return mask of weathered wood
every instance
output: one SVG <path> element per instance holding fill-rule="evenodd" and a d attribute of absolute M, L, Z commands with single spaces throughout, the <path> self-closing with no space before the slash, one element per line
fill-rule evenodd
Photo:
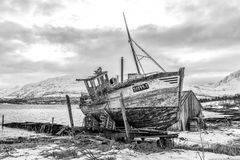
<path fill-rule="evenodd" d="M 123 94 L 121 93 L 120 92 L 121 99 L 120 100 L 122 112 L 122 116 L 124 123 L 125 128 L 126 136 L 127 141 L 129 142 L 130 138 L 130 133 L 129 135 L 130 129 L 130 127 L 127 120 L 126 111 L 123 98 Z"/>
<path fill-rule="evenodd" d="M 91 129 L 89 128 L 94 129 L 99 127 L 99 123 L 94 117 L 90 115 L 86 115 L 84 119 L 84 127 L 88 128 Z"/>
<path fill-rule="evenodd" d="M 54 117 L 52 117 L 52 126 L 54 122 Z"/>
<path fill-rule="evenodd" d="M 101 113 L 100 118 L 100 127 L 107 128 L 108 129 L 115 130 L 115 122 L 111 117 L 111 116 L 105 111 Z"/>
<path fill-rule="evenodd" d="M 48 123 L 30 122 L 13 122 L 11 123 L 5 123 L 4 125 L 5 127 L 14 128 L 24 129 L 29 131 L 33 131 L 39 133 L 45 133 L 55 135 L 61 131 L 61 135 L 69 135 L 71 128 L 68 126 L 61 125 L 59 124 L 54 124 Z"/>
<path fill-rule="evenodd" d="M 4 115 L 2 115 L 2 130 L 4 127 Z"/>
<path fill-rule="evenodd" d="M 124 88 L 132 85 L 139 82 L 152 80 L 154 79 L 166 77 L 173 76 L 180 76 L 181 71 L 180 73 L 180 71 L 176 72 L 163 72 L 150 75 L 146 76 L 144 76 L 141 78 L 133 79 L 129 81 L 123 83 L 119 83 L 119 84 L 114 86 L 110 91 L 111 92 L 112 92 L 121 88 Z"/>
<path fill-rule="evenodd" d="M 51 130 L 51 134 L 53 131 L 54 119 L 54 117 L 52 117 Z"/>
<path fill-rule="evenodd" d="M 122 56 L 121 58 L 121 83 L 123 83 L 124 69 L 124 60 Z"/>
<path fill-rule="evenodd" d="M 62 135 L 63 131 L 64 133 L 65 128 L 63 128 L 57 132 L 56 135 L 59 135 L 57 136 Z"/>
<path fill-rule="evenodd" d="M 66 95 L 66 98 L 68 110 L 70 122 L 72 130 L 72 134 L 74 135 L 74 124 L 73 119 L 71 106 L 70 99 L 68 95 Z"/>
<path fill-rule="evenodd" d="M 92 101 L 93 103 L 86 103 L 80 106 L 80 108 L 85 115 L 93 115 L 96 119 L 100 119 L 101 113 L 105 110 L 109 113 L 112 118 L 116 123 L 116 127 L 119 128 L 124 127 L 122 115 L 121 103 L 119 99 L 121 99 L 120 95 L 121 91 L 124 96 L 124 102 L 128 122 L 133 128 L 155 127 L 156 129 L 165 130 L 172 125 L 178 121 L 178 114 L 180 103 L 180 99 L 181 85 L 180 81 L 182 80 L 181 76 L 183 76 L 183 70 L 177 72 L 155 73 L 157 74 L 146 75 L 146 76 L 118 84 L 108 88 L 105 97 L 97 101 Z"/>

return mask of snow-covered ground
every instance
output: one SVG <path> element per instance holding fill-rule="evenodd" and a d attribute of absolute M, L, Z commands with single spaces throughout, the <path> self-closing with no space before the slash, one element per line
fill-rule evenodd
<path fill-rule="evenodd" d="M 228 117 L 232 115 L 225 115 L 220 113 L 208 111 L 203 110 L 204 119 L 205 118 L 219 118 Z"/>
<path fill-rule="evenodd" d="M 213 145 L 217 144 L 226 145 L 233 144 L 235 140 L 240 140 L 240 129 L 234 129 L 224 128 L 220 130 L 210 130 L 202 131 L 201 133 L 201 137 L 199 132 L 187 132 L 189 131 L 181 132 L 179 134 L 179 138 L 174 141 L 178 144 L 180 144 L 190 146 L 196 146 L 196 145 L 200 146 L 203 144 L 205 148 L 210 147 Z M 201 139 L 202 137 L 202 141 L 201 143 Z"/>
<path fill-rule="evenodd" d="M 104 152 L 95 150 L 89 150 L 95 157 L 99 159 L 110 158 L 118 160 L 200 160 L 199 154 L 202 158 L 202 153 L 197 151 L 183 150 L 182 149 L 166 150 L 161 152 L 148 154 L 146 153 L 142 153 L 131 150 L 127 148 L 120 150 L 112 149 L 108 151 Z M 89 159 L 89 155 L 84 154 L 84 152 L 77 149 L 78 148 L 72 147 L 61 147 L 57 144 L 47 144 L 49 145 L 32 146 L 34 147 L 18 149 L 10 152 L 10 156 L 3 157 L 5 153 L 0 153 L 0 158 L 1 156 L 3 160 L 32 160 L 39 159 L 37 160 L 57 159 L 52 153 L 60 152 L 66 150 L 75 150 L 76 152 L 76 157 L 66 158 L 64 159 L 80 160 L 84 160 Z M 230 156 L 222 154 L 218 154 L 207 152 L 204 153 L 205 160 L 239 160 L 240 156 Z"/>
<path fill-rule="evenodd" d="M 123 148 L 113 145 L 111 150 L 105 151 L 100 151 L 96 149 L 90 150 L 96 158 L 102 159 L 111 157 L 117 160 L 174 160 L 172 159 L 181 160 L 200 160 L 199 154 L 202 158 L 202 153 L 198 151 L 180 149 L 164 150 L 149 153 L 147 152 L 140 152 L 133 150 L 128 147 Z M 0 159 L 9 160 L 15 160 L 36 159 L 40 160 L 51 159 L 59 159 L 54 157 L 56 152 L 60 152 L 70 150 L 74 151 L 76 157 L 67 158 L 72 159 L 85 160 L 90 157 L 84 153 L 82 148 L 78 147 L 72 143 L 68 143 L 68 145 L 63 145 L 63 143 L 57 141 L 43 144 L 39 143 L 33 144 L 29 146 L 21 147 L 25 145 L 23 143 L 20 147 L 16 147 L 16 149 L 6 152 L 0 152 Z M 199 132 L 189 132 L 187 131 L 179 133 L 179 138 L 174 139 L 177 146 L 188 146 L 189 148 L 198 146 L 201 147 L 203 143 L 203 148 L 208 148 L 212 146 L 217 144 L 230 146 L 235 143 L 236 140 L 240 140 L 240 129 L 236 128 L 223 127 L 219 130 L 215 130 L 211 129 L 201 132 L 201 137 Z M 224 154 L 219 154 L 208 152 L 204 152 L 205 160 L 239 160 L 240 156 L 231 156 Z M 69 137 L 59 137 L 56 139 L 68 139 L 72 139 Z M 157 139 L 151 139 L 155 141 Z"/>
<path fill-rule="evenodd" d="M 116 156 L 117 160 L 200 160 L 199 153 L 201 156 L 201 153 L 197 151 L 181 150 L 174 150 L 166 151 L 159 153 L 146 154 L 142 153 L 134 152 L 133 150 L 125 149 L 123 150 L 121 150 Z M 205 160 L 239 160 L 240 158 L 240 156 L 232 157 L 234 156 L 229 156 L 221 154 L 218 154 L 207 152 L 204 153 L 205 156 Z"/>

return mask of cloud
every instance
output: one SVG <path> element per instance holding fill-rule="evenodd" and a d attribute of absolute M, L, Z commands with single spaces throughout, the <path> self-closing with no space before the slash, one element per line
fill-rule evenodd
<path fill-rule="evenodd" d="M 28 43 L 32 41 L 34 36 L 33 30 L 32 30 L 14 22 L 6 21 L 2 22 L 0 22 L 0 26 L 1 30 L 0 31 L 0 39 L 1 39 L 5 41 L 13 40 L 17 40 Z"/>
<path fill-rule="evenodd" d="M 142 39 L 149 44 L 154 44 L 160 47 L 167 47 L 165 48 L 174 47 L 194 47 L 199 48 L 203 47 L 209 49 L 223 47 L 227 47 L 237 45 L 240 39 L 240 32 L 238 28 L 240 24 L 240 17 L 239 15 L 232 19 L 226 20 L 226 21 L 216 25 L 202 24 L 184 24 L 176 26 L 169 28 L 162 28 L 154 25 L 142 26 L 137 29 L 134 32 L 136 39 Z"/>
<path fill-rule="evenodd" d="M 5 14 L 26 14 L 31 12 L 37 14 L 49 15 L 54 12 L 60 9 L 64 8 L 61 0 L 53 0 L 49 1 L 41 0 L 1 0 L 0 3 L 0 13 Z"/>
<path fill-rule="evenodd" d="M 132 56 L 127 39 L 125 28 L 121 27 L 117 28 L 105 27 L 86 28 L 84 29 L 77 25 L 71 26 L 67 25 L 59 26 L 50 24 L 34 25 L 24 25 L 16 21 L 3 19 L 0 23 L 0 50 L 1 68 L 0 73 L 4 75 L 13 75 L 17 73 L 21 74 L 26 77 L 29 74 L 37 76 L 36 73 L 48 75 L 67 74 L 79 74 L 84 77 L 92 73 L 95 68 L 101 66 L 112 74 L 119 74 L 119 60 L 122 55 L 125 59 L 125 72 L 136 72 Z M 178 4 L 172 3 L 166 7 L 167 11 L 180 17 L 181 21 L 175 25 L 169 25 L 150 24 L 139 26 L 135 29 L 130 28 L 133 39 L 136 41 L 147 51 L 167 70 L 176 70 L 181 66 L 186 66 L 186 77 L 194 77 L 194 82 L 201 82 L 203 78 L 208 79 L 215 80 L 226 73 L 239 69 L 239 49 L 240 33 L 239 29 L 240 23 L 240 12 L 236 1 L 230 1 L 229 3 L 216 1 L 204 1 L 198 1 Z M 39 14 L 45 17 L 55 13 L 59 9 L 64 9 L 63 1 L 50 1 L 22 0 L 24 1 L 12 0 L 8 1 L 4 0 L 0 2 L 0 13 L 12 15 L 19 13 L 30 15 Z M 149 60 L 145 59 L 144 67 L 147 71 L 156 70 L 151 64 Z M 218 75 L 213 78 L 209 77 L 214 74 Z M 141 52 L 136 48 L 137 54 Z M 206 76 L 197 78 L 198 75 Z M 71 56 L 67 55 L 71 52 Z"/>
<path fill-rule="evenodd" d="M 51 0 L 52 1 L 47 1 L 40 3 L 36 6 L 35 14 L 40 14 L 44 15 L 49 16 L 53 13 L 61 9 L 64 9 L 64 7 L 61 0 L 60 1 L 58 0 L 53 1 Z"/>
<path fill-rule="evenodd" d="M 124 45 L 127 46 L 126 41 L 126 35 L 124 35 L 123 31 L 119 29 L 79 29 L 67 27 L 50 27 L 48 26 L 44 28 L 38 28 L 39 30 L 38 29 L 39 36 L 43 39 L 47 40 L 49 43 L 54 44 L 60 44 L 73 51 L 83 56 L 83 55 L 87 57 L 89 56 L 93 59 L 104 58 L 104 56 L 110 56 L 108 57 L 109 59 L 111 54 L 112 54 L 121 52 Z"/>

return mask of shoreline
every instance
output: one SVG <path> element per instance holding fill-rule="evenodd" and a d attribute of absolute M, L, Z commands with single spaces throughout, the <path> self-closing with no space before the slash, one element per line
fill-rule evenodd
<path fill-rule="evenodd" d="M 66 97 L 64 96 L 60 96 L 62 97 L 45 97 L 29 98 L 0 98 L 0 104 L 11 104 L 24 105 L 28 104 L 29 105 L 55 105 L 59 104 L 64 105 L 66 104 Z M 79 97 L 70 97 L 71 104 L 75 105 L 79 104 Z"/>

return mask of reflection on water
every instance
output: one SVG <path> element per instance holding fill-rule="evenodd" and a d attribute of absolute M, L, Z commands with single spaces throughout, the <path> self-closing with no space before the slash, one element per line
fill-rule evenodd
<path fill-rule="evenodd" d="M 66 125 L 70 125 L 69 119 L 68 110 L 66 105 L 22 105 L 4 104 L 0 104 L 0 116 L 4 115 L 5 120 L 5 123 L 14 122 L 27 122 L 25 121 L 34 122 L 50 122 L 52 121 L 52 117 L 54 117 L 54 123 L 56 123 Z M 72 105 L 72 109 L 74 124 L 76 126 L 82 126 L 82 123 L 84 116 L 80 109 L 79 110 L 77 105 Z M 17 132 L 20 137 L 21 135 L 22 134 L 26 135 L 24 134 L 28 133 L 21 130 L 17 130 L 6 128 L 4 128 L 4 130 L 0 129 L 0 137 L 3 137 L 3 135 L 9 135 L 15 132 L 13 132 L 13 131 Z"/>

